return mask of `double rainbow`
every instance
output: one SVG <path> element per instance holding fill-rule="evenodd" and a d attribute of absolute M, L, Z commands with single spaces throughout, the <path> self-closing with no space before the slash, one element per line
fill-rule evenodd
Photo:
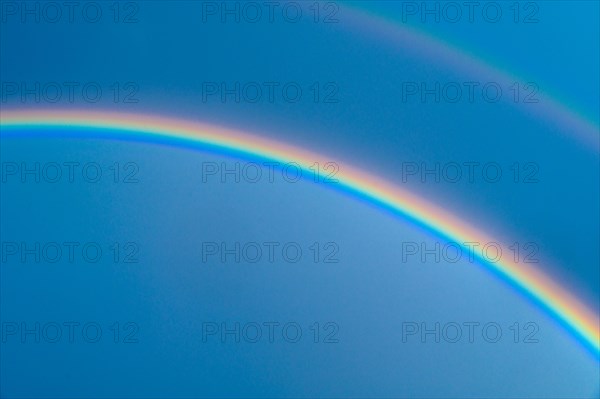
<path fill-rule="evenodd" d="M 260 158 L 282 163 L 294 162 L 307 171 L 316 162 L 323 164 L 334 161 L 330 158 L 295 147 L 246 133 L 213 126 L 146 115 L 79 111 L 53 111 L 23 110 L 23 111 L 0 111 L 0 136 L 4 139 L 12 137 L 85 137 L 159 143 L 174 146 L 226 152 L 242 157 L 255 159 Z M 499 242 L 487 234 L 435 205 L 389 182 L 340 162 L 336 162 L 339 166 L 336 188 L 361 198 L 404 217 L 445 239 L 459 244 L 473 242 L 484 243 Z M 598 315 L 589 309 L 573 295 L 537 269 L 525 263 L 517 263 L 507 256 L 493 263 L 481 257 L 480 263 L 544 309 L 590 351 L 595 358 L 600 358 L 600 332 Z"/>

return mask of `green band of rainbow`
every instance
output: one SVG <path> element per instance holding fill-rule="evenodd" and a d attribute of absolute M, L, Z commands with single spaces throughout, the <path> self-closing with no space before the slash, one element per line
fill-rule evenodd
<path fill-rule="evenodd" d="M 191 145 L 203 145 L 286 163 L 294 162 L 307 170 L 316 162 L 325 163 L 335 161 L 327 157 L 288 145 L 245 133 L 212 126 L 139 114 L 103 113 L 80 111 L 49 111 L 25 110 L 25 111 L 0 111 L 1 138 L 25 136 L 27 130 L 38 129 L 41 135 L 53 136 L 52 128 L 85 130 L 90 129 L 113 131 L 108 137 L 114 137 L 114 130 L 128 140 L 189 143 Z M 336 176 L 340 188 L 357 194 L 375 203 L 404 215 L 443 237 L 458 243 L 487 243 L 499 241 L 436 206 L 393 184 L 338 161 L 339 171 Z M 517 263 L 508 255 L 495 262 L 485 261 L 481 263 L 532 299 L 564 326 L 596 357 L 600 359 L 600 332 L 598 316 L 570 293 L 536 268 L 524 263 Z"/>

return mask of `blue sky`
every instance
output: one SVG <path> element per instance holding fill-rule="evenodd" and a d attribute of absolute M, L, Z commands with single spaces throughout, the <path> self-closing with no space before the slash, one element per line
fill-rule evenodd
<path fill-rule="evenodd" d="M 307 182 L 292 184 L 203 184 L 199 177 L 202 162 L 235 162 L 227 157 L 151 145 L 80 140 L 2 140 L 2 162 L 99 162 L 105 170 L 116 162 L 139 165 L 139 184 L 86 183 L 22 184 L 13 180 L 2 184 L 2 240 L 20 242 L 85 240 L 109 243 L 134 241 L 140 245 L 140 264 L 122 266 L 107 260 L 97 265 L 24 265 L 14 261 L 2 264 L 2 321 L 96 320 L 107 326 L 118 320 L 138 322 L 140 343 L 128 346 L 111 344 L 41 345 L 2 344 L 2 394 L 11 397 L 54 396 L 261 396 L 546 397 L 590 397 L 598 393 L 598 365 L 553 321 L 508 287 L 471 264 L 398 264 L 400 241 L 432 242 L 436 239 L 405 222 L 355 200 Z M 223 23 L 216 17 L 203 24 L 200 2 L 139 2 L 135 24 L 113 23 L 109 3 L 102 3 L 103 19 L 95 25 L 77 17 L 75 23 L 23 23 L 11 16 L 0 27 L 3 108 L 68 108 L 147 113 L 183 118 L 243 129 L 339 158 L 404 186 L 504 239 L 538 244 L 540 265 L 597 310 L 600 288 L 598 150 L 587 148 L 559 127 L 531 115 L 524 104 L 461 101 L 455 104 L 401 100 L 403 83 L 463 82 L 474 78 L 420 54 L 409 43 L 399 46 L 384 37 L 376 38 L 344 20 L 344 6 L 339 10 L 339 24 L 314 23 L 304 2 L 305 16 L 299 23 Z M 409 22 L 409 26 L 439 37 L 531 82 L 598 122 L 598 3 L 539 2 L 539 24 L 429 23 Z M 252 265 L 199 264 L 202 241 L 253 241 L 336 242 L 340 248 L 340 264 Z M 324 347 L 304 341 L 296 345 L 202 343 L 198 338 L 203 321 L 271 321 L 338 322 L 341 342 Z M 463 344 L 398 343 L 402 322 L 499 322 L 508 338 L 513 322 L 538 324 L 540 342 L 532 345 L 511 342 Z M 474 183 L 401 178 L 407 163 L 429 166 L 468 162 L 500 164 L 504 178 L 493 184 L 477 174 Z M 274 82 L 302 87 L 303 97 L 297 102 L 286 101 L 278 90 L 274 101 L 221 101 L 218 94 L 203 99 L 203 88 L 212 83 L 236 84 Z M 103 89 L 98 103 L 86 102 L 78 88 L 73 102 L 20 101 L 20 93 L 7 95 L 8 82 L 45 87 L 52 83 L 76 82 L 79 88 L 91 83 Z M 514 165 L 535 165 L 535 183 L 514 182 Z M 399 5 L 380 1 L 369 8 L 397 21 Z M 137 103 L 121 102 L 130 93 Z M 105 375 L 105 384 L 96 384 L 99 373 Z M 314 101 L 315 83 L 320 91 L 319 101 Z M 32 374 L 38 384 L 24 384 Z M 115 82 L 120 98 L 114 103 Z M 337 102 L 323 101 L 327 93 Z"/>

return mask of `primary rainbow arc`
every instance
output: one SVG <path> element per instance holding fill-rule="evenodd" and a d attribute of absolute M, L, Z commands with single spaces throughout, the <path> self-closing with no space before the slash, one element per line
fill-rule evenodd
<path fill-rule="evenodd" d="M 87 130 L 88 137 L 101 138 L 118 138 L 131 141 L 158 142 L 165 144 L 218 149 L 284 163 L 295 162 L 307 171 L 316 162 L 323 164 L 334 161 L 330 158 L 295 147 L 246 133 L 213 126 L 146 115 L 101 112 L 67 111 L 12 110 L 0 112 L 0 138 L 25 137 L 35 130 L 35 137 L 71 136 L 68 132 L 77 132 L 78 137 L 84 135 L 80 130 Z M 402 215 L 423 226 L 440 236 L 457 243 L 480 242 L 499 242 L 487 234 L 421 198 L 391 183 L 338 161 L 337 188 L 368 200 L 373 203 Z M 600 358 L 600 331 L 598 315 L 589 309 L 573 295 L 536 268 L 524 263 L 517 263 L 508 256 L 495 263 L 480 258 L 482 264 L 544 309 L 574 336 L 596 358 Z"/>

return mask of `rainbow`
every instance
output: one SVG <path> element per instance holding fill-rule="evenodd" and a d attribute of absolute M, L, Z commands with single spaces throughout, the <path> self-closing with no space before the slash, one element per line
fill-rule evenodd
<path fill-rule="evenodd" d="M 361 6 L 351 3 L 345 3 L 340 7 L 343 11 L 343 22 L 342 27 L 348 25 L 364 34 L 373 35 L 380 44 L 383 38 L 388 43 L 401 48 L 423 58 L 435 60 L 436 64 L 441 64 L 455 70 L 471 79 L 475 78 L 482 81 L 494 81 L 504 88 L 511 87 L 516 81 L 524 85 L 528 80 L 500 69 L 470 52 L 422 30 L 401 22 L 387 15 L 380 14 Z M 526 115 L 532 115 L 559 127 L 560 131 L 575 138 L 587 148 L 593 151 L 600 151 L 600 126 L 582 113 L 557 100 L 546 91 L 541 90 L 536 96 L 538 103 L 510 102 Z"/>
<path fill-rule="evenodd" d="M 12 110 L 0 112 L 0 135 L 1 139 L 27 137 L 80 137 L 85 129 L 85 137 L 159 143 L 174 146 L 226 152 L 243 158 L 262 159 L 283 163 L 295 163 L 307 171 L 316 162 L 336 162 L 339 167 L 335 187 L 408 219 L 447 240 L 458 243 L 498 243 L 499 241 L 435 205 L 391 183 L 328 157 L 254 135 L 220 127 L 147 115 L 103 112 L 71 111 Z M 594 357 L 600 359 L 600 329 L 598 316 L 570 293 L 546 275 L 530 265 L 513 261 L 511 256 L 505 256 L 493 263 L 480 256 L 479 263 L 515 288 L 547 312 L 578 340 Z"/>

